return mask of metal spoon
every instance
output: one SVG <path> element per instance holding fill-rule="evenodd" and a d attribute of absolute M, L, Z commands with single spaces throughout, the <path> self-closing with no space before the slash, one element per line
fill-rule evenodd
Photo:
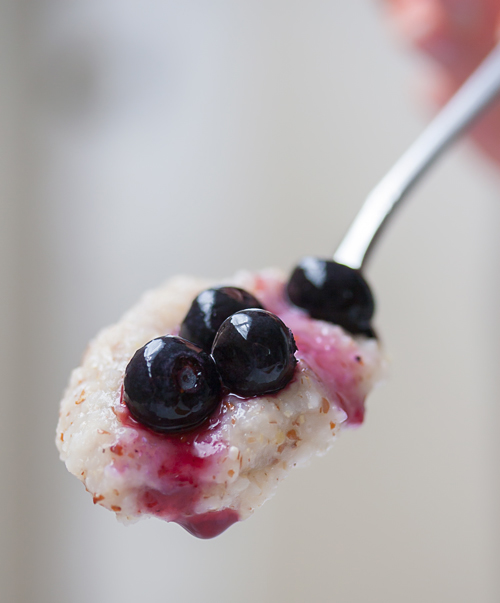
<path fill-rule="evenodd" d="M 370 193 L 333 256 L 335 261 L 356 269 L 362 268 L 370 254 L 377 239 L 395 209 L 417 181 L 455 138 L 469 127 L 476 118 L 482 114 L 500 92 L 500 43 L 495 47 L 416 140 Z"/>

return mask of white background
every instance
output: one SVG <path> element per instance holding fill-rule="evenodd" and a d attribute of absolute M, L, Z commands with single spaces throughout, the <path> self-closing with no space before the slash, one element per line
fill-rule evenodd
<path fill-rule="evenodd" d="M 450 152 L 413 195 L 384 238 L 367 272 L 378 301 L 376 324 L 391 362 L 389 381 L 370 398 L 366 422 L 360 430 L 344 434 L 330 455 L 289 477 L 273 500 L 249 519 L 212 541 L 198 541 L 178 527 L 151 520 L 125 528 L 97 505 L 58 460 L 53 440 L 60 395 L 89 338 L 133 304 L 144 290 L 179 272 L 222 278 L 239 268 L 290 267 L 304 254 L 330 255 L 371 187 L 424 126 L 429 117 L 417 100 L 411 81 L 421 66 L 398 46 L 376 0 L 194 0 L 173 2 L 165 0 L 0 0 L 0 371 L 1 385 L 0 452 L 1 490 L 0 599 L 9 603 L 212 602 L 483 603 L 500 600 L 499 452 L 499 272 L 500 178 L 464 142 Z"/>

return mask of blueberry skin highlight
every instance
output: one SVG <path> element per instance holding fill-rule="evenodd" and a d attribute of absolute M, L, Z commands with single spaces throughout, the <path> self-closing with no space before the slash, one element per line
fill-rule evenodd
<path fill-rule="evenodd" d="M 212 288 L 202 291 L 193 302 L 184 320 L 181 325 L 179 335 L 183 338 L 196 344 L 206 352 L 210 353 L 214 339 L 222 323 L 230 316 L 238 311 L 253 308 L 262 308 L 261 304 L 254 296 L 242 289 L 234 287 L 221 287 L 219 288 Z"/>
<path fill-rule="evenodd" d="M 259 309 L 251 309 L 237 312 L 224 321 L 218 332 L 212 347 L 212 355 L 223 384 L 233 393 L 242 397 L 248 398 L 278 391 L 284 388 L 293 376 L 297 361 L 294 354 L 297 349 L 292 333 L 280 319 L 272 313 Z"/>
<path fill-rule="evenodd" d="M 157 432 L 167 434 L 187 431 L 202 424 L 217 408 L 222 398 L 220 381 L 213 359 L 197 346 L 178 337 L 164 336 L 152 340 L 136 352 L 126 368 L 124 380 L 124 400 L 133 418 L 143 425 Z"/>
<path fill-rule="evenodd" d="M 376 337 L 370 323 L 375 308 L 374 301 L 370 288 L 360 271 L 330 260 L 324 260 L 312 257 L 305 257 L 294 270 L 288 282 L 286 290 L 289 298 L 292 303 L 306 310 L 312 318 L 327 321 L 341 326 L 347 331 L 353 334 L 363 334 L 369 337 Z"/>

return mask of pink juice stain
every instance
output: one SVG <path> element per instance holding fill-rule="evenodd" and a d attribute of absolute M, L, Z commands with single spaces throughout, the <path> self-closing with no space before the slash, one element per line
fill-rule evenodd
<path fill-rule="evenodd" d="M 238 512 L 228 508 L 201 514 L 196 513 L 196 506 L 203 494 L 203 487 L 212 482 L 217 468 L 217 461 L 227 448 L 227 444 L 223 440 L 219 429 L 221 416 L 227 410 L 227 406 L 223 403 L 218 413 L 202 426 L 186 434 L 174 435 L 157 434 L 135 421 L 123 401 L 123 394 L 115 414 L 123 425 L 129 428 L 127 436 L 122 438 L 114 447 L 120 451 L 113 464 L 118 471 L 134 469 L 147 474 L 150 487 L 143 488 L 137 497 L 137 513 L 152 515 L 168 521 L 177 523 L 196 537 L 206 539 L 218 536 L 239 519 Z"/>
<path fill-rule="evenodd" d="M 298 349 L 297 357 L 303 360 L 314 372 L 323 384 L 331 397 L 347 414 L 346 425 L 354 426 L 362 423 L 364 419 L 366 396 L 361 385 L 363 378 L 362 372 L 363 360 L 354 339 L 342 340 L 345 336 L 341 327 L 321 321 L 311 319 L 306 312 L 290 304 L 287 299 L 283 282 L 277 279 L 256 277 L 256 296 L 263 304 L 265 308 L 279 316 L 292 332 Z"/>

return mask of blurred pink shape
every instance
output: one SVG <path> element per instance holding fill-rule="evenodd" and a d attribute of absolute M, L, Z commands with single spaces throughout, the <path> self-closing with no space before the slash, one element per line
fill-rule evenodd
<path fill-rule="evenodd" d="M 421 51 L 432 59 L 437 74 L 429 87 L 429 93 L 433 101 L 439 106 L 445 103 L 492 48 L 497 40 L 500 22 L 500 0 L 386 0 L 391 16 L 402 35 Z M 477 124 L 471 131 L 471 135 L 477 145 L 494 161 L 500 165 L 500 105 L 496 105 Z"/>

